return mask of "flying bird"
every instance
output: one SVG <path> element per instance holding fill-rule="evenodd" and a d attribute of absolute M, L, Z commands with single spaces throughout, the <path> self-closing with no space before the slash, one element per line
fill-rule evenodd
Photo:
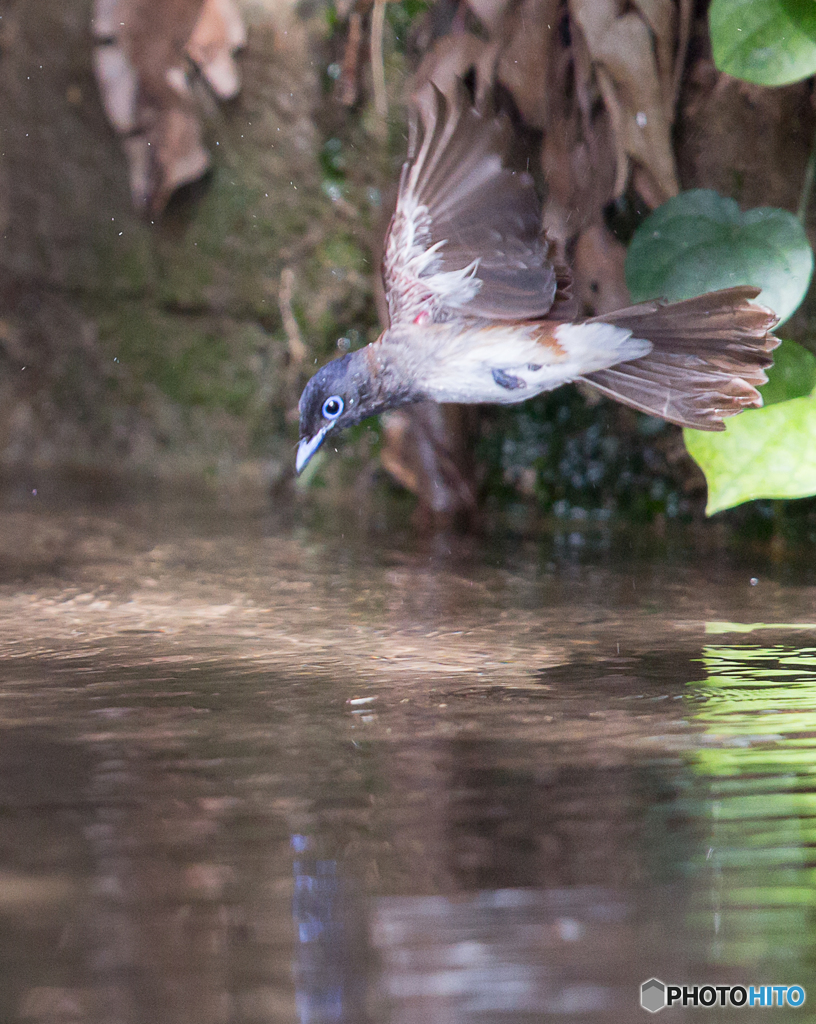
<path fill-rule="evenodd" d="M 705 430 L 724 430 L 724 419 L 763 402 L 757 386 L 764 384 L 777 340 L 770 332 L 778 320 L 771 310 L 754 302 L 759 288 L 735 287 L 670 304 L 658 299 L 573 323 L 556 317 L 566 279 L 548 257 L 548 244 L 541 231 L 541 207 L 531 175 L 511 169 L 505 161 L 512 129 L 506 116 L 477 109 L 461 83 L 449 99 L 431 82 L 413 100 L 422 126 L 421 136 L 413 118 L 408 160 L 402 170 L 397 203 L 386 238 L 382 270 L 391 325 L 373 343 L 324 365 L 307 383 L 299 403 L 300 438 L 295 467 L 300 474 L 326 437 L 385 410 L 424 400 L 455 403 L 518 403 L 577 379 L 622 403 L 679 425 Z"/>

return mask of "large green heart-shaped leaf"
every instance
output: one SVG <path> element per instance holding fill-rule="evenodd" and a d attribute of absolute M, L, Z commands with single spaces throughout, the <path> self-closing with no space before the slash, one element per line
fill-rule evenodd
<path fill-rule="evenodd" d="M 768 383 L 760 389 L 765 406 L 792 399 L 809 395 L 816 386 L 816 357 L 807 349 L 790 340 L 785 340 L 773 353 L 774 363 L 768 372 Z"/>
<path fill-rule="evenodd" d="M 806 292 L 813 269 L 813 252 L 798 219 L 786 211 L 769 207 L 755 208 L 742 213 L 735 201 L 708 190 L 692 190 L 673 197 L 653 212 L 635 232 L 626 260 L 626 280 L 635 301 L 661 296 L 674 301 L 737 285 L 755 285 L 763 290 L 758 300 L 773 309 L 784 322 L 800 304 Z"/>
<path fill-rule="evenodd" d="M 816 4 L 811 0 L 712 0 L 709 12 L 709 25 L 714 60 L 718 69 L 728 74 L 759 85 L 774 86 L 788 84 L 810 76 L 816 72 Z"/>
<path fill-rule="evenodd" d="M 684 430 L 686 446 L 705 474 L 708 484 L 707 515 L 758 498 L 796 498 L 816 494 L 816 397 L 810 395 L 756 410 L 749 410 L 728 421 L 726 431 L 717 434 L 691 430 Z"/>

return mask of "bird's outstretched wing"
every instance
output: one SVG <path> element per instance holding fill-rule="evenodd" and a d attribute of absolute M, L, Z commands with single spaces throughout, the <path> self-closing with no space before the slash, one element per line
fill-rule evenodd
<path fill-rule="evenodd" d="M 409 157 L 403 168 L 396 208 L 387 237 L 382 270 L 391 323 L 438 322 L 463 313 L 497 320 L 534 318 L 546 315 L 552 305 L 559 285 L 555 269 L 547 257 L 547 245 L 541 234 L 541 207 L 530 174 L 509 169 L 504 162 L 511 130 L 507 117 L 485 114 L 473 106 L 463 85 L 458 84 L 452 97 L 447 97 L 431 82 L 413 100 L 422 123 L 422 142 L 417 148 L 417 125 L 414 117 Z"/>

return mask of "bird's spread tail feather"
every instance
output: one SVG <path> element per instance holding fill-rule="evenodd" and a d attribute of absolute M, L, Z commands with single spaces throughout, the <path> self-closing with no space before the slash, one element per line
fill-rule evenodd
<path fill-rule="evenodd" d="M 582 376 L 583 380 L 615 400 L 677 424 L 703 430 L 724 430 L 724 419 L 752 406 L 761 407 L 762 399 L 756 388 L 768 381 L 764 370 L 772 364 L 771 352 L 780 342 L 770 333 L 778 320 L 772 311 L 751 301 L 760 293 L 755 287 L 736 287 L 675 303 L 647 302 L 587 321 L 607 323 L 630 330 L 635 337 L 649 340 L 654 348 L 646 356 Z"/>

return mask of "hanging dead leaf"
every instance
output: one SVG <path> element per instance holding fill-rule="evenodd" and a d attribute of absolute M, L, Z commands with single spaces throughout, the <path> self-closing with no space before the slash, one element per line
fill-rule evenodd
<path fill-rule="evenodd" d="M 631 302 L 625 279 L 624 266 L 626 247 L 619 242 L 601 224 L 593 224 L 582 232 L 577 240 L 573 265 L 576 309 L 576 315 L 582 317 L 598 315 L 626 307 Z"/>
<path fill-rule="evenodd" d="M 359 74 L 363 51 L 363 21 L 361 13 L 354 10 L 349 16 L 349 24 L 343 58 L 340 68 L 340 74 L 337 81 L 336 92 L 340 101 L 344 106 L 351 107 L 356 103 L 359 95 Z"/>
<path fill-rule="evenodd" d="M 247 41 L 246 32 L 239 11 L 232 0 L 205 0 L 200 15 L 186 46 L 186 51 L 219 99 L 226 100 L 234 98 L 240 89 L 240 79 L 233 53 L 245 46 Z"/>
<path fill-rule="evenodd" d="M 131 193 L 136 208 L 154 214 L 161 211 L 176 188 L 201 178 L 209 166 L 209 156 L 201 141 L 200 111 L 189 82 L 190 60 L 196 64 L 215 94 L 224 100 L 235 95 L 240 85 L 232 53 L 246 42 L 243 25 L 233 0 L 177 0 L 161 3 L 156 0 L 95 0 L 93 26 L 95 39 L 94 66 L 105 109 L 111 124 L 122 136 L 129 169 Z"/>
<path fill-rule="evenodd" d="M 525 124 L 543 131 L 549 127 L 553 109 L 562 98 L 553 94 L 552 81 L 553 62 L 558 60 L 558 42 L 556 30 L 560 20 L 560 0 L 525 0 L 521 5 L 517 5 L 512 15 L 498 22 L 495 38 L 501 50 L 496 76 L 497 81 L 510 92 Z"/>
<path fill-rule="evenodd" d="M 479 20 L 489 35 L 493 36 L 501 32 L 502 26 L 515 5 L 515 0 L 467 0 L 467 6 Z"/>
<path fill-rule="evenodd" d="M 644 0 L 622 13 L 618 0 L 569 0 L 571 16 L 583 35 L 612 124 L 617 156 L 614 195 L 621 195 L 629 177 L 629 160 L 634 161 L 639 170 L 639 185 L 644 199 L 653 207 L 679 191 L 671 141 L 675 96 L 675 63 L 672 57 L 677 47 L 679 10 L 673 0 Z"/>
<path fill-rule="evenodd" d="M 466 447 L 472 428 L 473 409 L 466 407 L 425 402 L 400 410 L 393 411 L 383 418 L 384 442 L 381 455 L 383 467 L 401 484 L 420 498 L 419 515 L 435 518 L 452 519 L 475 513 L 476 500 L 470 454 Z"/>
<path fill-rule="evenodd" d="M 442 37 L 423 60 L 412 80 L 412 92 L 417 93 L 426 82 L 433 81 L 443 94 L 450 95 L 456 81 L 464 77 L 471 69 L 475 70 L 477 102 L 481 100 L 494 82 L 498 48 L 496 44 L 483 41 L 470 33 Z"/>

